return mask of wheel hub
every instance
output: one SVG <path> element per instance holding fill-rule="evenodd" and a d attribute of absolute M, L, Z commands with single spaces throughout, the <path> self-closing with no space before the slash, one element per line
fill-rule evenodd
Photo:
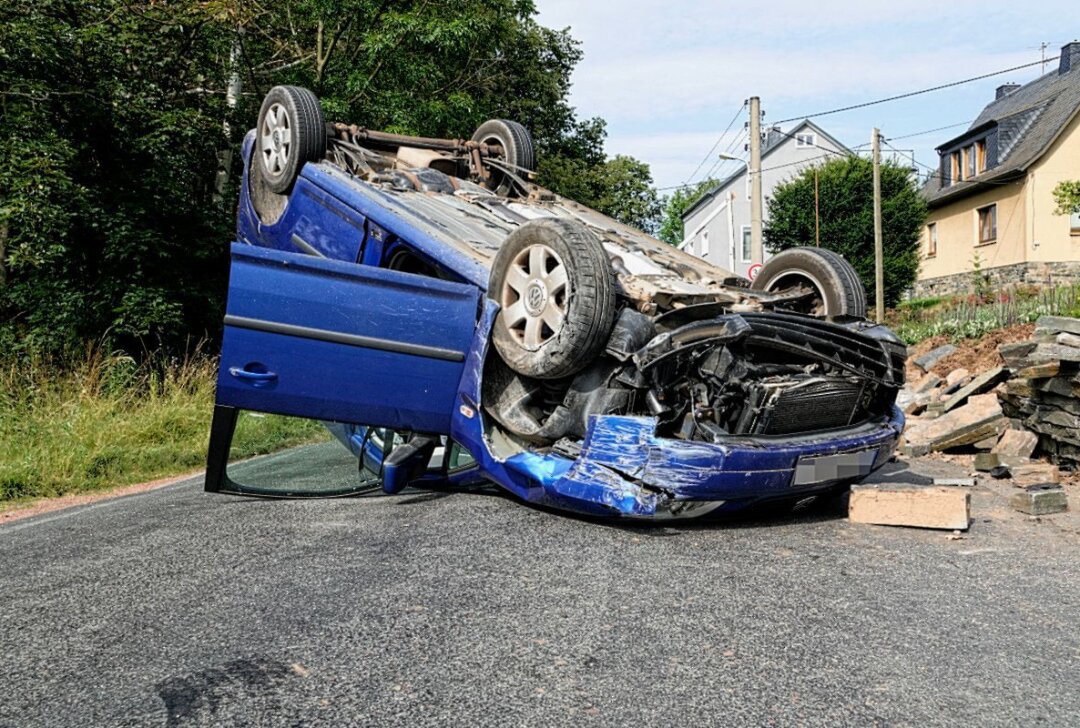
<path fill-rule="evenodd" d="M 548 296 L 546 287 L 542 281 L 534 278 L 529 284 L 525 298 L 525 307 L 530 316 L 539 316 L 542 312 Z"/>
<path fill-rule="evenodd" d="M 273 104 L 264 117 L 260 131 L 261 135 L 261 147 L 263 164 L 267 173 L 272 176 L 277 176 L 283 173 L 291 155 L 291 134 L 290 129 L 291 123 L 286 109 L 280 104 Z"/>
<path fill-rule="evenodd" d="M 561 259 L 552 248 L 543 244 L 535 244 L 527 247 L 519 253 L 508 267 L 500 294 L 500 300 L 503 310 L 501 315 L 502 323 L 518 343 L 528 350 L 535 351 L 561 331 L 566 313 L 566 308 L 570 295 L 568 272 Z"/>

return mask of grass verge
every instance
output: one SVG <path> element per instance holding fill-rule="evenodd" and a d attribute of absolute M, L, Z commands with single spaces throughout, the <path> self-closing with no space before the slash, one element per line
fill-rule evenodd
<path fill-rule="evenodd" d="M 200 468 L 204 463 L 214 399 L 216 360 L 201 355 L 184 361 L 152 361 L 140 366 L 128 357 L 91 353 L 81 362 L 63 367 L 47 363 L 10 363 L 0 367 L 0 503 L 78 493 L 141 482 Z M 274 417 L 240 419 L 232 451 L 234 457 L 247 457 L 322 438 L 325 431 L 315 422 Z"/>

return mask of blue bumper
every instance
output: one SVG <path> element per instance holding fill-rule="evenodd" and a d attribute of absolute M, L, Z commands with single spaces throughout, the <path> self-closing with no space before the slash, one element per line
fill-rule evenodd
<path fill-rule="evenodd" d="M 480 322 L 473 350 L 469 353 L 452 424 L 452 436 L 476 457 L 481 474 L 527 501 L 587 514 L 644 517 L 688 515 L 702 512 L 693 505 L 724 503 L 728 508 L 758 501 L 809 494 L 863 478 L 889 461 L 905 424 L 902 413 L 894 407 L 890 417 L 847 429 L 806 436 L 765 438 L 733 437 L 726 443 L 709 443 L 656 437 L 655 417 L 593 416 L 580 455 L 573 459 L 557 454 L 539 454 L 527 451 L 500 458 L 492 452 L 490 439 L 486 436 L 480 398 L 482 371 L 490 327 L 497 309 L 490 301 Z M 845 452 L 861 463 L 860 470 L 831 479 L 796 477 L 799 464 Z"/>

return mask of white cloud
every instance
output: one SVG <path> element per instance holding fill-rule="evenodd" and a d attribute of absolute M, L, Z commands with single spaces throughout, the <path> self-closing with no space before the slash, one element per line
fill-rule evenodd
<path fill-rule="evenodd" d="M 772 0 L 752 6 L 727 0 L 704 2 L 689 0 L 625 0 L 615 3 L 574 0 L 537 0 L 542 24 L 570 28 L 586 53 L 575 74 L 572 99 L 582 116 L 600 115 L 609 122 L 608 152 L 631 154 L 649 163 L 658 186 L 681 183 L 699 161 L 738 106 L 750 95 L 762 96 L 767 122 L 915 90 L 1037 60 L 1039 41 L 1050 41 L 1049 56 L 1067 39 L 1059 32 L 1064 18 L 1075 17 L 1073 3 L 1059 0 L 1027 5 L 1003 0 L 912 0 L 886 3 L 879 0 Z M 838 136 L 856 128 L 861 139 L 875 124 L 901 134 L 975 117 L 994 85 L 1008 81 L 1026 82 L 1039 73 L 1036 68 L 904 102 L 826 118 L 823 123 Z M 935 139 L 918 140 L 921 159 L 930 158 Z M 1080 26 L 1064 31 L 1076 35 Z"/>

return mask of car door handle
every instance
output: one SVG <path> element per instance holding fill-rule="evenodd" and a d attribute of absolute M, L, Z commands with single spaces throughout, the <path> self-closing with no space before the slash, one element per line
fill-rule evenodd
<path fill-rule="evenodd" d="M 278 376 L 276 372 L 267 371 L 263 372 L 252 371 L 239 367 L 230 367 L 229 374 L 237 378 L 255 383 L 264 383 L 276 380 Z"/>

